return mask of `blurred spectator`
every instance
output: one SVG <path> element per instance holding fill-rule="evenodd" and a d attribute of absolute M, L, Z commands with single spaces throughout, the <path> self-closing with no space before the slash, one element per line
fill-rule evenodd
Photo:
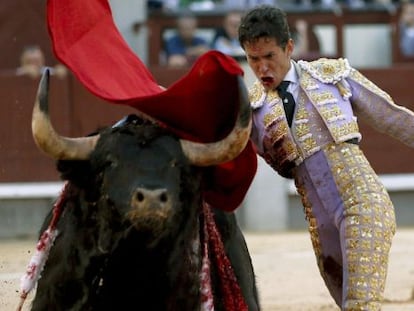
<path fill-rule="evenodd" d="M 299 19 L 295 21 L 294 25 L 290 26 L 291 35 L 294 42 L 295 46 L 294 50 L 292 54 L 292 58 L 295 59 L 311 60 L 321 57 L 319 40 L 312 28 L 308 24 L 305 20 Z"/>
<path fill-rule="evenodd" d="M 161 0 L 147 0 L 147 7 L 149 11 L 154 10 L 158 10 L 162 9 L 166 7 L 165 1 Z"/>
<path fill-rule="evenodd" d="M 197 20 L 193 15 L 185 14 L 177 18 L 177 33 L 168 39 L 165 44 L 165 49 L 168 66 L 177 67 L 183 67 L 191 65 L 199 56 L 209 50 L 208 42 L 203 38 L 196 35 L 197 25 Z"/>
<path fill-rule="evenodd" d="M 179 8 L 179 0 L 147 0 L 147 7 L 149 11 L 154 10 L 174 10 Z"/>
<path fill-rule="evenodd" d="M 400 35 L 400 45 L 401 53 L 405 56 L 414 56 L 414 1 L 410 1 L 402 4 L 401 10 L 400 21 L 400 29 L 399 27 Z"/>
<path fill-rule="evenodd" d="M 238 11 L 229 11 L 225 16 L 223 21 L 223 25 L 221 28 L 217 29 L 212 41 L 211 48 L 220 51 L 233 57 L 237 60 L 245 60 L 245 55 L 244 51 L 241 46 L 238 39 L 238 30 L 242 17 L 242 13 Z"/>
<path fill-rule="evenodd" d="M 44 54 L 42 50 L 39 46 L 35 45 L 27 46 L 23 49 L 20 58 L 20 66 L 16 70 L 16 75 L 26 75 L 35 78 L 39 77 L 43 72 L 46 67 L 45 62 L 45 58 Z M 54 67 L 55 68 L 50 68 L 50 72 L 55 75 L 62 76 L 66 75 L 66 69 L 63 65 L 59 64 Z"/>
<path fill-rule="evenodd" d="M 34 78 L 40 76 L 43 71 L 45 67 L 45 58 L 43 52 L 39 46 L 28 46 L 23 49 L 20 58 L 20 67 L 17 68 L 16 73 L 18 75 L 26 75 L 30 76 Z"/>
<path fill-rule="evenodd" d="M 221 3 L 226 7 L 230 9 L 243 9 L 243 10 L 259 5 L 265 5 L 263 4 L 273 5 L 277 4 L 277 0 L 222 0 Z"/>
<path fill-rule="evenodd" d="M 198 11 L 206 11 L 214 9 L 215 5 L 216 5 L 215 1 L 209 0 L 180 0 L 180 6 L 183 8 L 190 8 L 191 10 Z"/>

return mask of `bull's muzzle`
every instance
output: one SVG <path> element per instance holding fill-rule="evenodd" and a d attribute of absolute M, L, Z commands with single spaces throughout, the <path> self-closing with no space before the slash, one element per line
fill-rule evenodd
<path fill-rule="evenodd" d="M 172 200 L 167 190 L 168 189 L 155 189 L 137 188 L 134 192 L 131 199 L 131 209 L 128 214 L 128 218 L 134 223 L 149 220 L 157 222 L 159 221 L 163 222 L 170 216 L 172 208 Z"/>
<path fill-rule="evenodd" d="M 161 209 L 166 208 L 170 205 L 170 201 L 168 193 L 166 189 L 157 189 L 153 190 L 142 188 L 137 188 L 133 195 L 132 200 L 133 206 L 137 208 L 150 209 Z"/>

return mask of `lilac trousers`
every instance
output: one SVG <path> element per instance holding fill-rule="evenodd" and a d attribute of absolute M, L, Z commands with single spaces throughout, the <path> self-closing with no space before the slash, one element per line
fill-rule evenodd
<path fill-rule="evenodd" d="M 383 185 L 357 144 L 341 143 L 343 144 L 329 144 L 307 159 L 296 168 L 294 174 L 296 187 L 301 197 L 307 219 L 309 223 L 309 230 L 320 273 L 325 283 L 336 303 L 342 310 L 380 310 L 386 280 L 390 247 L 395 230 L 395 218 L 393 205 Z"/>

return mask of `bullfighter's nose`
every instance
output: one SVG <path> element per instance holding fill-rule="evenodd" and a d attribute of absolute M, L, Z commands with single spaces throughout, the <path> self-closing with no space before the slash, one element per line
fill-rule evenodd
<path fill-rule="evenodd" d="M 134 205 L 139 208 L 162 208 L 168 206 L 170 201 L 167 189 L 153 189 L 137 188 L 132 199 Z"/>

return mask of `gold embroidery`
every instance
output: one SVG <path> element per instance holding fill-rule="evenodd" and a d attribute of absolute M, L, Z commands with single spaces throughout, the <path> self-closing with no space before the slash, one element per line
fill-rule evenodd
<path fill-rule="evenodd" d="M 249 90 L 249 98 L 251 102 L 255 102 L 259 100 L 261 98 L 262 88 L 259 83 L 260 82 L 256 81 Z"/>
<path fill-rule="evenodd" d="M 326 91 L 322 92 L 318 92 L 314 91 L 316 92 L 311 92 L 309 93 L 311 100 L 317 104 L 319 106 L 327 104 L 337 103 L 338 101 L 336 97 L 330 92 Z"/>
<path fill-rule="evenodd" d="M 300 78 L 300 83 L 303 88 L 308 91 L 318 89 L 319 87 L 315 80 L 315 79 L 312 78 L 309 73 L 305 72 L 304 71 Z"/>
<path fill-rule="evenodd" d="M 298 158 L 299 157 L 296 146 L 293 142 L 289 141 L 287 141 L 284 148 L 286 150 L 287 154 L 287 159 L 291 161 L 292 161 Z"/>
<path fill-rule="evenodd" d="M 358 125 L 355 120 L 351 122 L 346 124 L 338 125 L 331 124 L 331 133 L 332 134 L 335 141 L 340 141 L 341 138 L 353 138 L 350 136 L 352 136 L 359 133 L 359 129 Z"/>
<path fill-rule="evenodd" d="M 339 107 L 340 106 L 334 105 L 336 106 L 325 107 L 327 106 L 320 107 L 319 110 L 322 116 L 329 122 L 333 122 L 339 120 L 343 120 L 345 119 L 345 115 L 344 115 Z"/>
<path fill-rule="evenodd" d="M 259 81 L 256 81 L 249 90 L 249 98 L 251 105 L 252 108 L 255 109 L 260 107 L 264 104 L 265 94 L 263 86 L 261 85 Z"/>
<path fill-rule="evenodd" d="M 292 162 L 302 158 L 299 155 L 297 148 L 291 137 L 289 128 L 281 101 L 276 91 L 271 91 L 266 94 L 266 101 L 271 111 L 263 116 L 263 121 L 266 133 L 266 141 L 271 144 L 267 147 L 273 150 L 267 151 L 271 153 L 277 152 L 279 151 L 273 148 L 277 145 L 282 150 L 283 159 L 278 159 L 279 164 L 286 160 Z"/>
<path fill-rule="evenodd" d="M 286 136 L 288 128 L 287 124 L 283 123 L 280 123 L 279 125 L 269 130 L 269 135 L 271 138 L 272 144 L 274 144 L 281 139 L 282 139 L 283 136 Z"/>
<path fill-rule="evenodd" d="M 309 73 L 312 77 L 324 83 L 329 83 L 334 84 L 348 76 L 351 70 L 351 68 L 347 60 L 342 58 L 336 59 L 332 59 L 322 58 L 315 61 L 310 62 L 304 61 L 298 61 L 299 66 L 305 71 Z"/>
<path fill-rule="evenodd" d="M 302 203 L 304 208 L 305 217 L 308 221 L 308 228 L 310 235 L 311 241 L 315 255 L 317 260 L 317 264 L 323 276 L 324 272 L 324 267 L 322 253 L 322 248 L 319 234 L 317 221 L 313 214 L 311 202 L 308 200 L 308 196 L 307 191 L 304 185 L 297 180 L 295 181 L 296 188 L 301 198 Z"/>
<path fill-rule="evenodd" d="M 392 237 L 395 231 L 395 219 L 394 210 L 389 197 L 381 183 L 358 146 L 350 144 L 331 144 L 324 149 L 329 162 L 333 169 L 333 176 L 344 204 L 345 239 L 349 278 L 348 290 L 344 310 L 368 310 L 379 310 L 386 278 L 388 254 L 391 244 Z M 351 188 L 349 182 L 353 183 Z"/>
<path fill-rule="evenodd" d="M 342 81 L 339 81 L 339 82 L 335 84 L 339 91 L 341 95 L 345 100 L 349 99 L 352 95 L 350 89 L 345 86 Z"/>
<path fill-rule="evenodd" d="M 304 157 L 308 156 L 312 154 L 320 149 L 318 145 L 316 144 L 315 140 L 310 137 L 303 142 L 304 156 Z"/>
<path fill-rule="evenodd" d="M 297 138 L 297 142 L 299 146 L 299 150 L 301 154 L 301 158 L 305 158 L 309 156 L 320 149 L 312 134 L 311 129 L 309 123 L 309 114 L 305 107 L 306 99 L 308 99 L 304 96 L 300 96 L 298 102 L 298 108 L 296 113 L 295 122 L 295 134 Z"/>
<path fill-rule="evenodd" d="M 270 126 L 274 123 L 284 118 L 284 112 L 281 106 L 276 104 L 270 112 L 265 115 L 263 121 L 266 128 Z"/>
<path fill-rule="evenodd" d="M 266 101 L 269 103 L 273 103 L 277 102 L 281 100 L 279 96 L 277 91 L 272 90 L 268 92 L 266 96 Z"/>
<path fill-rule="evenodd" d="M 300 137 L 304 136 L 309 133 L 309 127 L 307 123 L 299 123 L 297 124 L 296 124 L 295 128 L 297 136 Z"/>

